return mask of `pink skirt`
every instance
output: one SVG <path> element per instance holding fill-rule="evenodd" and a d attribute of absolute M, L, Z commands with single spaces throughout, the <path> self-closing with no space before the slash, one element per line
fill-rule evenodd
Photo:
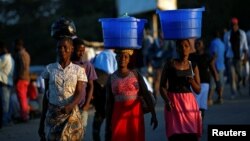
<path fill-rule="evenodd" d="M 165 120 L 166 134 L 168 138 L 173 135 L 176 134 L 181 134 L 192 133 L 197 134 L 197 137 L 201 137 L 202 133 L 202 121 L 201 116 L 197 102 L 195 97 L 193 93 L 173 93 L 169 92 L 168 95 L 170 102 L 171 100 L 172 105 L 172 109 L 171 111 L 167 111 L 165 106 Z"/>

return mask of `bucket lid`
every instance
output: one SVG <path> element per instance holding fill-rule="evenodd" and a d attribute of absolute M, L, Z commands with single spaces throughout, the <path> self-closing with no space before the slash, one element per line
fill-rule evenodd
<path fill-rule="evenodd" d="M 122 17 L 114 18 L 103 18 L 99 19 L 99 22 L 110 22 L 114 21 L 123 22 L 142 22 L 146 23 L 148 21 L 145 19 L 136 19 L 138 18 L 128 16 L 128 15 L 126 12 Z"/>

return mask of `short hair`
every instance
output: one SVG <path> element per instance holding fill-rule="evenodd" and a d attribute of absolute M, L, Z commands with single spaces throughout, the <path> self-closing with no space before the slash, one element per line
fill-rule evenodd
<path fill-rule="evenodd" d="M 78 38 L 73 39 L 73 45 L 76 49 L 79 45 L 85 45 L 83 40 L 77 37 Z"/>
<path fill-rule="evenodd" d="M 24 46 L 24 41 L 20 38 L 16 39 L 15 38 L 14 45 L 17 46 Z"/>

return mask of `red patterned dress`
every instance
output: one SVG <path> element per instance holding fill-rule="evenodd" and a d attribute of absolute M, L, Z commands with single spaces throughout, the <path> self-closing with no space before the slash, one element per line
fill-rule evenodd
<path fill-rule="evenodd" d="M 111 77 L 111 90 L 114 98 L 114 102 L 112 116 L 111 124 L 112 136 L 112 141 L 145 141 L 144 115 L 142 109 L 140 100 L 138 96 L 139 86 L 138 81 L 136 77 L 133 72 L 130 71 L 128 75 L 126 77 L 122 78 L 117 75 L 117 73 L 114 73 Z"/>

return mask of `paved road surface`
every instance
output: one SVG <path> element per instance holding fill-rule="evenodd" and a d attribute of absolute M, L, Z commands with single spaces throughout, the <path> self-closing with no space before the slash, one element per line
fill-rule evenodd
<path fill-rule="evenodd" d="M 210 106 L 206 114 L 205 121 L 205 125 L 203 135 L 201 141 L 207 141 L 207 125 L 210 124 L 246 124 L 250 125 L 250 97 L 248 93 L 248 88 L 244 88 L 239 96 L 234 100 L 229 99 L 230 96 L 228 86 L 226 86 L 224 96 L 225 100 L 223 105 L 216 105 Z M 11 125 L 11 126 L 0 129 L 0 141 L 39 141 L 39 138 L 37 132 L 39 121 L 39 119 L 35 119 L 28 122 L 29 123 L 15 124 Z M 159 121 L 159 125 L 157 129 L 153 131 L 149 124 L 150 115 L 145 115 L 146 131 L 146 137 L 147 141 L 167 141 L 165 134 L 164 122 L 163 115 L 163 101 L 159 96 L 156 111 L 157 109 L 157 116 Z M 93 116 L 94 110 L 89 111 L 89 119 L 85 141 L 92 141 L 91 136 L 91 132 L 92 128 L 91 125 L 93 120 Z M 102 128 L 102 138 L 103 136 L 104 125 Z"/>

